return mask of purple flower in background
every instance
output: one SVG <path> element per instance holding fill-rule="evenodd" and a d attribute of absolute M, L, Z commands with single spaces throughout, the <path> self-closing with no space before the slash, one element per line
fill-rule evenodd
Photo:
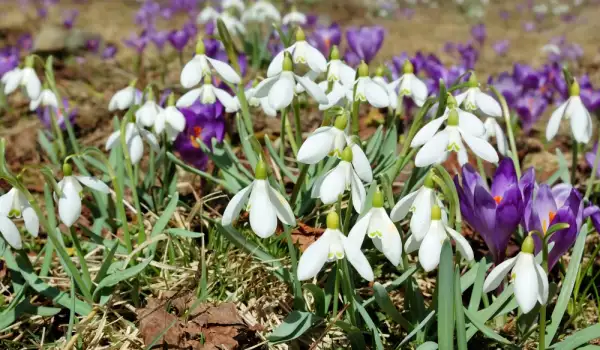
<path fill-rule="evenodd" d="M 159 51 L 162 51 L 170 34 L 168 31 L 154 31 L 150 36 L 151 41 L 152 41 Z"/>
<path fill-rule="evenodd" d="M 583 215 L 584 219 L 590 218 L 594 227 L 596 231 L 596 232 L 600 232 L 600 207 L 599 207 L 595 205 L 590 205 L 584 209 Z"/>
<path fill-rule="evenodd" d="M 0 76 L 4 75 L 7 72 L 17 67 L 19 63 L 19 56 L 17 51 L 12 48 L 8 48 L 2 51 L 5 51 L 0 54 Z"/>
<path fill-rule="evenodd" d="M 451 54 L 451 53 L 455 52 L 456 48 L 456 44 L 453 42 L 446 42 L 443 47 L 443 51 L 446 53 Z"/>
<path fill-rule="evenodd" d="M 499 13 L 500 18 L 504 21 L 508 21 L 508 20 L 510 16 L 509 12 L 505 10 L 501 10 Z"/>
<path fill-rule="evenodd" d="M 536 185 L 528 185 L 531 195 L 525 198 L 524 225 L 527 232 L 535 230 L 543 234 L 547 233 L 548 228 L 557 223 L 564 223 L 569 224 L 569 227 L 555 232 L 549 240 L 549 244 L 554 243 L 553 247 L 549 253 L 549 270 L 553 267 L 561 256 L 572 246 L 575 241 L 583 221 L 583 207 L 582 196 L 578 191 L 567 184 L 556 185 L 552 189 L 546 184 L 542 184 L 538 186 L 537 190 L 531 190 L 531 187 Z M 536 244 L 536 252 L 541 251 L 541 239 L 536 235 L 533 236 Z"/>
<path fill-rule="evenodd" d="M 176 50 L 181 52 L 188 42 L 190 37 L 188 33 L 184 30 L 174 30 L 170 32 L 168 36 L 168 40 L 171 44 Z"/>
<path fill-rule="evenodd" d="M 385 31 L 383 27 L 379 26 L 374 26 L 370 27 L 359 27 L 361 28 L 351 27 L 346 30 L 346 39 L 350 48 L 345 52 L 345 58 L 347 54 L 350 60 L 346 59 L 349 64 L 354 63 L 359 64 L 361 59 L 368 63 L 373 59 L 382 46 L 385 35 Z"/>
<path fill-rule="evenodd" d="M 413 8 L 408 7 L 401 10 L 401 14 L 404 18 L 408 20 L 412 19 L 415 13 L 416 12 L 414 8 Z"/>
<path fill-rule="evenodd" d="M 149 39 L 145 32 L 144 31 L 141 35 L 131 34 L 128 38 L 123 40 L 124 44 L 129 47 L 135 49 L 138 53 L 142 53 L 144 50 L 147 44 Z"/>
<path fill-rule="evenodd" d="M 79 11 L 75 9 L 69 9 L 71 10 L 66 10 L 63 14 L 63 26 L 68 29 L 72 29 L 73 25 L 79 14 Z"/>
<path fill-rule="evenodd" d="M 474 68 L 479 56 L 479 51 L 470 43 L 465 44 L 457 44 L 457 50 L 461 57 L 462 64 L 468 69 L 474 69 Z"/>
<path fill-rule="evenodd" d="M 502 72 L 497 76 L 495 80 L 490 77 L 488 84 L 493 86 L 503 95 L 506 100 L 508 105 L 511 106 L 516 102 L 516 98 L 520 93 L 521 87 L 515 80 L 512 75 L 507 72 Z"/>
<path fill-rule="evenodd" d="M 225 131 L 225 122 L 223 114 L 224 107 L 218 102 L 208 105 L 203 105 L 198 101 L 188 108 L 181 108 L 180 110 L 183 114 L 186 120 L 186 126 L 183 132 L 179 134 L 174 143 L 174 147 L 185 162 L 199 169 L 205 169 L 208 161 L 208 156 L 201 150 L 201 146 L 196 139 L 200 138 L 202 142 L 211 147 L 213 138 L 216 138 L 218 142 L 222 142 Z"/>
<path fill-rule="evenodd" d="M 523 23 L 523 30 L 527 32 L 530 32 L 535 31 L 536 27 L 535 23 L 530 21 L 527 21 Z"/>
<path fill-rule="evenodd" d="M 158 3 L 151 0 L 148 0 L 140 7 L 135 16 L 135 22 L 136 24 L 145 28 L 153 27 L 156 18 L 160 11 L 160 6 Z"/>
<path fill-rule="evenodd" d="M 51 109 L 55 113 L 56 119 L 59 126 L 62 130 L 66 130 L 65 118 L 65 114 L 67 115 L 71 124 L 74 123 L 77 112 L 76 108 L 71 109 L 67 99 L 63 97 L 63 101 L 64 115 L 60 109 L 48 106 L 47 107 L 39 108 L 36 111 L 38 117 L 43 124 L 47 129 L 51 130 L 52 128 Z"/>
<path fill-rule="evenodd" d="M 531 91 L 519 97 L 515 102 L 514 107 L 522 122 L 523 131 L 527 133 L 531 130 L 533 126 L 540 118 L 548 105 L 547 101 L 539 92 Z"/>
<path fill-rule="evenodd" d="M 341 37 L 342 33 L 338 24 L 334 23 L 328 27 L 318 26 L 308 38 L 308 42 L 314 47 L 318 49 L 325 57 L 329 56 L 331 49 L 333 45 L 340 45 L 341 41 Z"/>
<path fill-rule="evenodd" d="M 28 51 L 27 52 L 31 50 L 33 46 L 33 39 L 31 34 L 27 33 L 20 35 L 18 39 L 17 40 L 17 45 L 16 45 L 19 49 L 23 51 Z"/>
<path fill-rule="evenodd" d="M 592 112 L 600 109 L 600 91 L 590 87 L 588 88 L 581 88 L 580 92 L 580 96 L 585 106 L 588 110 Z"/>
<path fill-rule="evenodd" d="M 183 24 L 183 31 L 185 31 L 189 37 L 190 38 L 196 37 L 198 33 L 198 29 L 196 23 L 193 21 L 191 20 Z"/>
<path fill-rule="evenodd" d="M 522 196 L 514 166 L 510 158 L 504 158 L 500 163 L 495 173 L 490 192 L 484 181 L 478 173 L 471 165 L 467 164 L 462 168 L 462 185 L 460 184 L 457 175 L 454 179 L 460 199 L 461 211 L 466 221 L 482 236 L 492 255 L 496 264 L 504 260 L 507 246 L 512 235 L 516 230 L 522 219 L 524 207 Z"/>
<path fill-rule="evenodd" d="M 593 148 L 592 151 L 586 153 L 585 156 L 586 161 L 588 165 L 592 169 L 593 169 L 597 151 L 598 147 L 598 143 L 596 143 Z M 600 166 L 599 166 L 596 172 L 596 177 L 600 179 Z"/>
<path fill-rule="evenodd" d="M 502 56 L 504 56 L 507 52 L 510 45 L 510 41 L 506 39 L 497 41 L 493 44 L 493 48 L 497 55 Z"/>
<path fill-rule="evenodd" d="M 513 67 L 513 76 L 518 83 L 522 85 L 523 90 L 536 89 L 540 86 L 540 74 L 537 72 L 530 66 L 526 64 L 515 63 Z"/>
<path fill-rule="evenodd" d="M 106 60 L 107 59 L 113 59 L 117 51 L 117 47 L 115 45 L 109 44 L 108 46 L 107 44 L 102 53 L 102 58 Z"/>
<path fill-rule="evenodd" d="M 167 6 L 168 7 L 165 7 L 160 10 L 160 14 L 162 18 L 168 20 L 172 18 L 174 13 L 174 10 L 171 8 Z"/>
<path fill-rule="evenodd" d="M 91 38 L 93 39 L 88 39 L 85 44 L 85 46 L 86 50 L 90 52 L 95 53 L 98 51 L 100 43 L 100 40 L 96 38 Z"/>
<path fill-rule="evenodd" d="M 486 27 L 484 23 L 479 23 L 481 24 L 474 25 L 471 29 L 471 34 L 474 39 L 480 44 L 478 45 L 483 45 L 487 37 L 487 32 Z"/>

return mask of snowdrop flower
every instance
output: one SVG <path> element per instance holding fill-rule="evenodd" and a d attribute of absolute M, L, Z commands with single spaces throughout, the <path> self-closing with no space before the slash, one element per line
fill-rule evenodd
<path fill-rule="evenodd" d="M 360 246 L 355 245 L 351 240 L 347 239 L 339 229 L 340 225 L 338 213 L 331 212 L 326 216 L 327 228 L 321 237 L 306 249 L 299 260 L 298 267 L 298 279 L 302 281 L 316 277 L 327 261 L 334 261 L 346 258 L 364 279 L 370 281 L 374 281 L 374 274 L 368 261 L 360 249 Z"/>
<path fill-rule="evenodd" d="M 586 144 L 590 141 L 592 134 L 592 120 L 590 115 L 583 103 L 580 97 L 580 87 L 578 82 L 574 81 L 570 87 L 569 90 L 570 97 L 557 108 L 552 114 L 548 123 L 546 131 L 546 137 L 548 141 L 553 139 L 557 133 L 562 119 L 565 118 L 570 121 L 571 128 L 574 138 L 577 142 Z"/>
<path fill-rule="evenodd" d="M 439 200 L 436 195 L 434 188 L 434 182 L 432 178 L 433 175 L 430 171 L 426 176 L 423 186 L 402 198 L 392 209 L 391 214 L 391 221 L 396 222 L 404 219 L 410 211 L 412 215 L 410 222 L 410 227 L 413 237 L 420 242 L 425 236 L 431 224 L 431 211 L 433 206 L 438 204 Z"/>
<path fill-rule="evenodd" d="M 502 116 L 502 112 L 500 104 L 492 97 L 486 94 L 481 91 L 476 77 L 474 73 L 471 73 L 468 82 L 469 87 L 466 91 L 460 94 L 455 97 L 458 106 L 464 106 L 464 110 L 471 112 L 479 110 L 486 115 L 494 117 L 498 117 Z"/>
<path fill-rule="evenodd" d="M 257 22 L 261 23 L 269 21 L 276 22 L 281 21 L 281 15 L 275 6 L 268 1 L 260 0 L 250 7 L 243 13 L 241 18 L 244 23 L 251 22 Z"/>
<path fill-rule="evenodd" d="M 483 137 L 484 140 L 488 141 L 490 137 L 495 137 L 497 146 L 499 153 L 504 156 L 508 156 L 508 150 L 507 141 L 506 137 L 502 128 L 497 121 L 493 118 L 487 118 L 484 124 L 486 131 Z"/>
<path fill-rule="evenodd" d="M 215 21 L 219 18 L 220 14 L 219 12 L 212 7 L 211 6 L 207 6 L 199 13 L 196 19 L 196 23 L 199 24 L 204 24 Z"/>
<path fill-rule="evenodd" d="M 233 15 L 228 12 L 223 12 L 219 17 L 223 22 L 228 31 L 233 33 L 240 34 L 244 34 L 246 33 L 246 29 L 244 24 Z"/>
<path fill-rule="evenodd" d="M 43 107 L 49 107 L 58 108 L 58 102 L 55 94 L 51 90 L 47 89 L 43 89 L 39 94 L 38 98 L 30 101 L 30 110 L 33 111 L 37 109 L 40 105 Z"/>
<path fill-rule="evenodd" d="M 366 158 L 358 157 L 354 157 L 351 147 L 347 146 L 342 153 L 341 160 L 335 168 L 315 180 L 311 194 L 313 198 L 320 198 L 324 204 L 332 204 L 338 201 L 339 196 L 343 194 L 349 187 L 351 191 L 352 203 L 354 208 L 357 213 L 361 213 L 366 199 L 366 192 L 361 180 L 367 183 L 372 182 L 373 176 L 371 167 Z"/>
<path fill-rule="evenodd" d="M 471 150 L 479 157 L 489 162 L 494 163 L 498 162 L 499 158 L 495 150 L 483 137 L 485 130 L 483 123 L 473 114 L 463 111 L 456 107 L 456 101 L 449 93 L 448 100 L 448 109 L 441 118 L 434 119 L 420 129 L 411 142 L 411 147 L 423 146 L 418 152 L 415 159 L 415 164 L 418 168 L 445 161 L 450 152 L 457 152 L 459 162 L 462 166 L 468 162 L 468 157 L 467 150 L 463 144 L 462 140 L 464 140 Z M 444 121 L 448 121 L 445 129 L 438 132 Z"/>
<path fill-rule="evenodd" d="M 439 264 L 442 247 L 444 241 L 450 238 L 455 242 L 458 250 L 467 261 L 472 261 L 474 257 L 474 253 L 467 240 L 461 234 L 450 227 L 442 219 L 442 211 L 439 206 L 435 205 L 431 209 L 431 223 L 424 237 L 421 242 L 411 235 L 407 240 L 405 247 L 405 252 L 410 253 L 418 249 L 419 262 L 426 272 L 434 270 Z"/>
<path fill-rule="evenodd" d="M 351 89 L 347 90 L 346 97 L 349 100 L 354 101 L 367 102 L 374 107 L 379 108 L 389 107 L 390 103 L 386 89 L 369 77 L 369 71 L 368 66 L 363 60 L 358 68 L 358 78 L 354 83 L 355 89 Z"/>
<path fill-rule="evenodd" d="M 391 83 L 387 83 L 383 77 L 384 69 L 381 65 L 376 72 L 375 77 L 373 77 L 373 81 L 378 84 L 385 89 L 387 95 L 389 107 L 393 109 L 397 108 L 398 101 L 398 97 L 395 91 L 395 86 Z"/>
<path fill-rule="evenodd" d="M 203 104 L 213 104 L 218 100 L 228 110 L 234 110 L 236 107 L 234 99 L 229 93 L 222 89 L 215 87 L 212 83 L 211 76 L 204 76 L 204 83 L 200 88 L 196 88 L 189 91 L 181 97 L 179 99 L 175 105 L 180 108 L 192 106 L 197 99 Z"/>
<path fill-rule="evenodd" d="M 350 85 L 354 82 L 356 74 L 355 70 L 343 62 L 340 58 L 340 54 L 337 45 L 333 45 L 330 55 L 330 60 L 327 64 L 327 82 L 339 82 L 346 85 Z"/>
<path fill-rule="evenodd" d="M 133 105 L 139 104 L 142 100 L 137 96 L 141 96 L 141 92 L 134 87 L 136 82 L 134 79 L 127 87 L 116 92 L 111 99 L 108 107 L 109 111 L 122 110 L 127 110 Z"/>
<path fill-rule="evenodd" d="M 290 105 L 293 99 L 296 85 L 298 83 L 304 88 L 306 92 L 318 102 L 322 104 L 329 102 L 326 95 L 319 87 L 319 86 L 307 77 L 299 76 L 293 73 L 293 62 L 288 52 L 281 63 L 283 68 L 278 74 L 269 77 L 260 82 L 256 87 L 255 93 L 254 97 L 261 98 L 268 97 L 268 102 L 271 107 L 276 110 L 281 110 Z"/>
<path fill-rule="evenodd" d="M 484 282 L 484 292 L 490 292 L 498 288 L 508 273 L 512 269 L 510 276 L 514 287 L 514 294 L 518 305 L 524 313 L 530 312 L 535 306 L 538 301 L 543 305 L 546 304 L 548 297 L 548 278 L 547 274 L 541 266 L 535 261 L 534 252 L 535 247 L 533 237 L 527 236 L 523 242 L 520 253 L 516 257 L 509 259 L 498 265 L 492 270 Z"/>
<path fill-rule="evenodd" d="M 368 235 L 372 240 L 376 248 L 383 253 L 390 262 L 396 267 L 400 262 L 402 251 L 402 242 L 398 230 L 388 215 L 383 207 L 384 200 L 382 191 L 377 190 L 374 195 L 371 209 L 363 216 L 359 218 L 354 226 L 351 230 L 348 236 L 348 240 L 354 242 L 357 247 L 361 246 L 365 236 Z"/>
<path fill-rule="evenodd" d="M 27 231 L 36 238 L 38 236 L 39 228 L 39 219 L 36 213 L 23 193 L 18 188 L 12 188 L 10 191 L 0 197 L 0 231 L 7 242 L 15 249 L 22 249 L 22 244 L 20 234 L 17 227 L 9 218 L 23 218 Z"/>
<path fill-rule="evenodd" d="M 257 165 L 255 171 L 255 180 L 247 187 L 238 192 L 231 200 L 226 208 L 222 218 L 222 226 L 231 225 L 234 219 L 238 217 L 243 207 L 248 203 L 247 208 L 249 215 L 250 226 L 255 234 L 262 238 L 266 238 L 271 236 L 276 232 L 278 218 L 284 225 L 293 226 L 296 222 L 294 214 L 290 206 L 286 200 L 278 191 L 271 187 L 267 179 L 267 169 L 264 162 L 260 160 Z"/>
<path fill-rule="evenodd" d="M 232 84 L 238 84 L 241 82 L 241 78 L 229 64 L 209 57 L 205 55 L 205 47 L 202 39 L 199 39 L 196 46 L 196 54 L 184 67 L 180 76 L 180 82 L 184 88 L 190 88 L 200 83 L 205 76 L 211 77 L 212 73 L 211 68 L 224 80 Z"/>
<path fill-rule="evenodd" d="M 405 96 L 410 97 L 417 106 L 422 107 L 428 95 L 427 85 L 414 75 L 414 68 L 411 62 L 407 59 L 403 66 L 403 75 L 398 79 L 390 83 L 390 87 L 395 90 L 400 85 L 398 98 L 399 96 L 400 98 Z"/>
<path fill-rule="evenodd" d="M 223 0 L 222 5 L 223 9 L 227 10 L 230 9 L 234 9 L 240 12 L 241 14 L 245 9 L 245 5 L 243 1 L 239 0 Z"/>
<path fill-rule="evenodd" d="M 126 126 L 125 137 L 125 141 L 132 164 L 137 164 L 143 156 L 144 148 L 143 139 L 150 145 L 153 150 L 158 151 L 160 150 L 156 137 L 149 131 L 139 127 L 135 122 L 129 122 Z M 119 130 L 112 133 L 108 138 L 105 147 L 107 151 L 111 150 L 115 145 L 120 144 L 120 138 L 121 132 Z"/>
<path fill-rule="evenodd" d="M 298 151 L 297 160 L 302 163 L 307 164 L 315 164 L 321 161 L 328 155 L 336 156 L 340 157 L 349 140 L 345 132 L 348 122 L 348 118 L 343 114 L 335 119 L 334 126 L 326 126 L 316 129 L 304 142 Z M 354 145 L 352 149 L 354 156 L 365 156 L 359 145 Z"/>
<path fill-rule="evenodd" d="M 296 31 L 296 42 L 289 47 L 283 50 L 276 55 L 271 62 L 268 68 L 267 77 L 272 77 L 281 74 L 286 51 L 291 55 L 293 63 L 298 64 L 307 64 L 311 71 L 318 73 L 322 73 L 326 71 L 327 67 L 327 61 L 320 51 L 309 44 L 306 40 L 305 35 L 302 29 L 298 28 Z"/>
<path fill-rule="evenodd" d="M 107 194 L 111 191 L 106 184 L 98 179 L 90 176 L 78 176 L 72 175 L 72 168 L 70 164 L 64 162 L 63 167 L 63 179 L 57 183 L 61 194 L 54 193 L 55 200 L 58 200 L 58 210 L 60 219 L 67 227 L 71 227 L 81 215 L 82 204 L 81 201 L 83 188 L 82 184 L 94 190 Z"/>
<path fill-rule="evenodd" d="M 7 95 L 15 91 L 19 86 L 24 87 L 27 95 L 31 100 L 37 100 L 41 92 L 41 83 L 33 67 L 33 56 L 27 56 L 25 63 L 25 67 L 21 69 L 17 67 L 12 70 L 5 73 L 2 77 L 1 81 L 4 86 L 4 94 Z"/>
<path fill-rule="evenodd" d="M 186 125 L 186 121 L 184 115 L 174 105 L 174 95 L 172 92 L 169 96 L 167 108 L 161 109 L 156 118 L 154 128 L 156 133 L 159 134 L 166 133 L 168 139 L 172 142 L 176 139 L 179 134 L 184 131 Z"/>
<path fill-rule="evenodd" d="M 297 11 L 298 10 L 294 7 L 293 6 L 291 11 L 283 17 L 282 21 L 283 25 L 290 26 L 302 26 L 306 24 L 307 20 L 307 19 L 306 15 L 302 13 Z"/>
<path fill-rule="evenodd" d="M 150 127 L 154 125 L 156 121 L 157 116 L 163 109 L 156 103 L 154 99 L 154 95 L 151 88 L 147 91 L 146 100 L 142 106 L 137 110 L 135 114 L 136 120 L 139 124 L 146 127 Z"/>
<path fill-rule="evenodd" d="M 249 106 L 254 107 L 261 107 L 264 113 L 269 117 L 274 117 L 277 115 L 277 111 L 271 107 L 268 101 L 268 97 L 256 98 L 256 84 L 250 88 L 245 90 L 245 95 Z M 237 112 L 241 108 L 239 100 L 237 96 L 233 96 L 234 104 L 232 105 L 232 109 L 227 109 L 226 112 L 229 113 Z"/>

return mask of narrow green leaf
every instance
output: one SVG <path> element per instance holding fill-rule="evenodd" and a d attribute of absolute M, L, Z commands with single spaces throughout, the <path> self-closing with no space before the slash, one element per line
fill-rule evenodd
<path fill-rule="evenodd" d="M 420 345 L 417 349 L 418 350 L 437 350 L 438 348 L 438 344 L 434 342 L 430 341 L 429 341 Z"/>
<path fill-rule="evenodd" d="M 377 350 L 382 350 L 384 349 L 382 341 L 380 332 L 378 328 L 369 315 L 365 308 L 359 302 L 355 302 L 354 304 L 356 308 L 372 333 L 374 338 L 375 344 Z"/>
<path fill-rule="evenodd" d="M 95 297 L 99 291 L 106 287 L 110 287 L 135 276 L 141 273 L 153 260 L 153 256 L 149 257 L 138 264 L 128 268 L 121 270 L 119 270 L 107 276 L 99 282 L 93 295 Z"/>
<path fill-rule="evenodd" d="M 496 333 L 482 322 L 475 316 L 463 307 L 464 313 L 472 324 L 487 337 L 494 340 L 506 345 L 513 345 L 510 341 Z"/>
<path fill-rule="evenodd" d="M 448 240 L 445 240 L 443 244 L 440 259 L 437 282 L 438 318 L 437 326 L 438 330 L 438 343 L 441 349 L 450 350 L 454 348 L 454 295 L 454 269 L 452 248 Z"/>
<path fill-rule="evenodd" d="M 345 332 L 347 336 L 351 346 L 352 350 L 363 350 L 367 348 L 364 338 L 363 333 L 360 329 L 346 322 L 338 320 L 334 324 Z"/>
<path fill-rule="evenodd" d="M 189 231 L 184 229 L 176 228 L 170 228 L 166 230 L 165 229 L 165 233 L 181 237 L 190 238 L 199 238 L 203 236 L 203 233 Z"/>
<path fill-rule="evenodd" d="M 166 228 L 174 213 L 177 208 L 178 201 L 179 197 L 178 192 L 174 192 L 171 199 L 168 204 L 164 211 L 154 225 L 150 237 L 154 237 L 160 234 Z"/>
<path fill-rule="evenodd" d="M 312 294 L 314 301 L 316 314 L 321 317 L 325 317 L 327 314 L 326 302 L 325 297 L 325 292 L 321 288 L 314 284 L 310 283 L 306 283 L 301 287 L 307 290 Z"/>
<path fill-rule="evenodd" d="M 408 333 L 414 328 L 400 313 L 396 308 L 391 300 L 385 287 L 376 281 L 373 287 L 375 292 L 374 296 L 377 303 L 383 311 L 397 323 L 401 325 Z"/>
<path fill-rule="evenodd" d="M 167 152 L 167 157 L 178 166 L 189 172 L 200 176 L 206 179 L 211 182 L 224 187 L 228 192 L 233 193 L 237 192 L 238 190 L 242 188 L 238 183 L 236 187 L 231 187 L 226 181 L 217 178 L 208 173 L 205 172 L 186 164 L 171 152 Z"/>
<path fill-rule="evenodd" d="M 463 303 L 460 282 L 460 270 L 458 265 L 455 269 L 454 292 L 454 309 L 456 324 L 456 330 L 457 346 L 459 350 L 467 350 L 467 344 L 465 322 L 465 318 L 463 310 Z"/>
<path fill-rule="evenodd" d="M 50 159 L 52 163 L 57 165 L 59 164 L 57 155 L 56 154 L 53 144 L 49 141 L 45 134 L 44 130 L 40 129 L 39 131 L 38 129 L 38 142 L 47 155 Z"/>
<path fill-rule="evenodd" d="M 479 307 L 483 290 L 483 285 L 486 275 L 487 269 L 487 265 L 484 257 L 477 265 L 477 272 L 472 290 L 471 295 L 470 301 L 468 306 L 468 310 L 473 313 L 477 311 Z"/>
<path fill-rule="evenodd" d="M 298 338 L 309 330 L 311 326 L 320 320 L 320 318 L 309 312 L 294 310 L 284 320 L 282 324 L 277 327 L 272 333 L 267 336 L 267 338 L 272 344 L 283 343 Z"/>
<path fill-rule="evenodd" d="M 104 259 L 104 260 L 94 280 L 94 283 L 98 283 L 103 279 L 104 279 L 107 273 L 110 266 L 112 265 L 114 256 L 119 246 L 118 242 L 115 242 Z"/>
<path fill-rule="evenodd" d="M 420 331 L 426 326 L 433 317 L 435 315 L 435 311 L 431 311 L 415 328 L 415 329 L 406 336 L 401 342 L 399 346 L 401 347 L 409 341 Z"/>
<path fill-rule="evenodd" d="M 407 279 L 411 277 L 417 270 L 418 268 L 416 264 L 409 267 L 411 268 L 406 269 L 402 275 L 390 283 L 386 286 L 385 287 L 386 291 L 388 292 L 396 289 L 403 285 Z M 371 297 L 363 303 L 364 308 L 365 307 L 374 301 L 375 301 L 375 297 Z"/>
<path fill-rule="evenodd" d="M 274 160 L 277 165 L 282 173 L 287 177 L 295 184 L 297 180 L 297 176 L 293 175 L 290 170 L 279 156 L 277 152 L 276 152 L 268 135 L 265 134 L 264 138 L 265 144 L 269 153 L 270 157 Z"/>

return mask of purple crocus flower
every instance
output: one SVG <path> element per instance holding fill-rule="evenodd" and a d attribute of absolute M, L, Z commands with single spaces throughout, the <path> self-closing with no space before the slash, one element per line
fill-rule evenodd
<path fill-rule="evenodd" d="M 582 88 L 580 91 L 580 96 L 584 104 L 588 110 L 592 112 L 600 109 L 600 91 L 592 88 Z"/>
<path fill-rule="evenodd" d="M 359 28 L 353 27 L 348 28 L 346 32 L 346 39 L 349 46 L 349 50 L 345 52 L 354 60 L 356 56 L 359 60 L 364 60 L 367 64 L 373 59 L 382 46 L 385 35 L 385 29 L 380 26 L 376 26 L 368 27 L 364 26 Z M 351 62 L 348 59 L 347 62 Z"/>
<path fill-rule="evenodd" d="M 315 29 L 312 34 L 308 37 L 308 41 L 312 46 L 316 48 L 327 57 L 330 53 L 331 49 L 333 45 L 340 45 L 341 41 L 341 37 L 342 33 L 338 24 L 334 23 L 328 27 L 320 26 Z"/>
<path fill-rule="evenodd" d="M 19 57 L 18 53 L 14 52 L 16 50 L 5 50 L 5 52 L 1 53 L 0 56 L 0 76 L 4 75 L 7 72 L 17 67 L 19 63 Z"/>
<path fill-rule="evenodd" d="M 150 36 L 151 41 L 152 41 L 159 51 L 162 51 L 167 40 L 168 40 L 170 33 L 167 31 L 154 31 Z"/>
<path fill-rule="evenodd" d="M 536 25 L 534 22 L 530 21 L 527 21 L 523 23 L 523 30 L 527 32 L 530 32 L 535 31 L 536 27 Z"/>
<path fill-rule="evenodd" d="M 507 102 L 508 106 L 512 106 L 516 101 L 517 96 L 520 95 L 521 86 L 515 80 L 512 75 L 507 72 L 502 72 L 497 76 L 495 80 L 490 79 L 487 83 L 492 85 L 503 95 Z"/>
<path fill-rule="evenodd" d="M 490 251 L 497 265 L 504 260 L 509 241 L 522 219 L 524 205 L 515 169 L 511 159 L 504 158 L 497 169 L 492 183 L 491 192 L 487 188 L 485 182 L 474 168 L 470 164 L 463 165 L 462 178 L 462 185 L 460 184 L 457 175 L 454 179 L 460 199 L 461 211 L 464 218 L 483 238 Z"/>
<path fill-rule="evenodd" d="M 27 33 L 20 35 L 18 39 L 17 40 L 17 45 L 16 45 L 19 49 L 20 50 L 28 52 L 29 50 L 30 52 L 33 47 L 33 39 L 31 34 L 30 33 Z"/>
<path fill-rule="evenodd" d="M 592 151 L 586 153 L 585 156 L 586 161 L 590 167 L 591 168 L 593 169 L 596 157 L 596 155 L 598 147 L 598 143 L 596 143 L 593 148 Z M 596 172 L 596 177 L 600 179 L 600 166 L 599 166 Z"/>
<path fill-rule="evenodd" d="M 109 44 L 108 46 L 107 44 L 102 53 L 102 58 L 105 59 L 105 60 L 114 58 L 115 55 L 117 51 L 117 47 L 115 45 Z"/>
<path fill-rule="evenodd" d="M 188 33 L 184 30 L 174 30 L 169 33 L 168 38 L 168 39 L 171 44 L 176 50 L 181 52 L 188 42 L 190 37 Z"/>
<path fill-rule="evenodd" d="M 135 49 L 138 53 L 138 54 L 143 52 L 148 42 L 148 37 L 145 32 L 140 35 L 132 34 L 128 37 L 129 38 L 123 40 L 124 44 L 129 47 Z"/>
<path fill-rule="evenodd" d="M 63 14 L 63 26 L 68 29 L 72 29 L 73 25 L 79 14 L 79 11 L 75 9 L 69 9 L 71 10 L 66 10 Z"/>
<path fill-rule="evenodd" d="M 76 108 L 71 109 L 67 99 L 63 98 L 64 115 L 59 108 L 50 107 L 38 108 L 36 111 L 38 117 L 46 129 L 52 130 L 51 115 L 51 109 L 54 111 L 56 118 L 58 124 L 61 130 L 66 130 L 65 115 L 67 115 L 71 124 L 74 123 L 77 112 Z"/>
<path fill-rule="evenodd" d="M 474 25 L 471 29 L 471 34 L 474 39 L 480 44 L 478 45 L 483 45 L 487 37 L 487 32 L 486 27 L 484 23 L 479 23 L 481 24 Z"/>
<path fill-rule="evenodd" d="M 189 37 L 190 38 L 196 37 L 198 33 L 198 29 L 196 23 L 193 21 L 191 20 L 183 24 L 183 31 L 185 31 Z"/>
<path fill-rule="evenodd" d="M 86 41 L 85 46 L 86 50 L 90 52 L 95 53 L 98 51 L 100 43 L 100 40 L 96 38 L 91 38 Z"/>
<path fill-rule="evenodd" d="M 543 97 L 539 91 L 531 91 L 517 98 L 514 106 L 518 115 L 520 116 L 524 132 L 527 133 L 531 130 L 533 126 L 540 118 L 548 105 L 547 100 Z"/>
<path fill-rule="evenodd" d="M 596 231 L 596 232 L 600 232 L 600 208 L 596 205 L 590 205 L 584 209 L 583 215 L 584 219 L 590 218 L 594 227 Z"/>
<path fill-rule="evenodd" d="M 538 89 L 540 85 L 540 74 L 534 70 L 531 66 L 527 65 L 528 64 L 515 63 L 513 67 L 513 76 L 518 83 L 521 84 L 524 90 L 534 89 Z"/>
<path fill-rule="evenodd" d="M 202 151 L 200 145 L 195 139 L 200 138 L 209 148 L 212 144 L 212 139 L 216 138 L 220 143 L 223 139 L 225 131 L 225 122 L 223 114 L 224 109 L 222 105 L 218 102 L 208 105 L 201 104 L 199 101 L 188 108 L 182 108 L 179 110 L 183 113 L 186 120 L 186 126 L 183 132 L 179 134 L 174 143 L 174 147 L 185 162 L 199 169 L 205 169 L 207 164 L 208 158 L 206 154 Z"/>
<path fill-rule="evenodd" d="M 497 55 L 502 56 L 504 56 L 507 52 L 510 45 L 510 41 L 506 39 L 497 41 L 493 44 L 493 48 Z"/>
<path fill-rule="evenodd" d="M 457 50 L 460 55 L 462 64 L 468 69 L 474 69 L 474 68 L 479 56 L 479 51 L 470 43 L 465 44 L 457 44 Z"/>
<path fill-rule="evenodd" d="M 549 269 L 553 267 L 559 259 L 574 243 L 583 221 L 583 207 L 582 196 L 578 191 L 567 184 L 561 184 L 551 188 L 546 184 L 540 184 L 536 190 L 532 190 L 530 196 L 525 198 L 525 207 L 523 223 L 527 232 L 535 230 L 543 234 L 545 234 L 550 227 L 558 223 L 564 223 L 569 224 L 569 227 L 555 232 L 549 240 L 549 244 L 554 243 L 554 247 L 550 250 L 548 259 Z M 536 252 L 541 251 L 541 239 L 536 235 L 533 236 L 536 244 Z"/>

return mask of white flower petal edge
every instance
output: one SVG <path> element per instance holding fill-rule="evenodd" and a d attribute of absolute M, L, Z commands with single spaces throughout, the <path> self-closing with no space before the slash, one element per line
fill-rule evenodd
<path fill-rule="evenodd" d="M 505 277 L 513 267 L 515 265 L 517 257 L 514 257 L 503 262 L 495 267 L 490 273 L 484 281 L 483 290 L 486 294 L 487 293 L 491 292 L 499 287 Z"/>
<path fill-rule="evenodd" d="M 330 250 L 330 243 L 332 233 L 328 228 L 319 239 L 308 247 L 300 257 L 298 265 L 298 279 L 302 281 L 310 279 L 316 276 L 323 266 L 327 262 Z"/>
<path fill-rule="evenodd" d="M 270 199 L 269 188 L 269 183 L 265 180 L 260 180 L 256 179 L 254 183 L 250 197 L 248 202 L 249 206 L 249 214 L 250 226 L 255 234 L 262 238 L 266 238 L 272 236 L 275 232 L 277 225 L 277 212 Z"/>
<path fill-rule="evenodd" d="M 238 192 L 234 196 L 230 201 L 227 206 L 223 214 L 221 222 L 222 225 L 225 226 L 231 225 L 234 219 L 238 217 L 241 211 L 246 204 L 250 194 L 253 184 L 253 183 Z"/>
<path fill-rule="evenodd" d="M 22 249 L 22 244 L 20 234 L 18 229 L 14 223 L 8 218 L 4 216 L 0 216 L 0 232 L 4 238 L 10 246 L 16 249 Z"/>

